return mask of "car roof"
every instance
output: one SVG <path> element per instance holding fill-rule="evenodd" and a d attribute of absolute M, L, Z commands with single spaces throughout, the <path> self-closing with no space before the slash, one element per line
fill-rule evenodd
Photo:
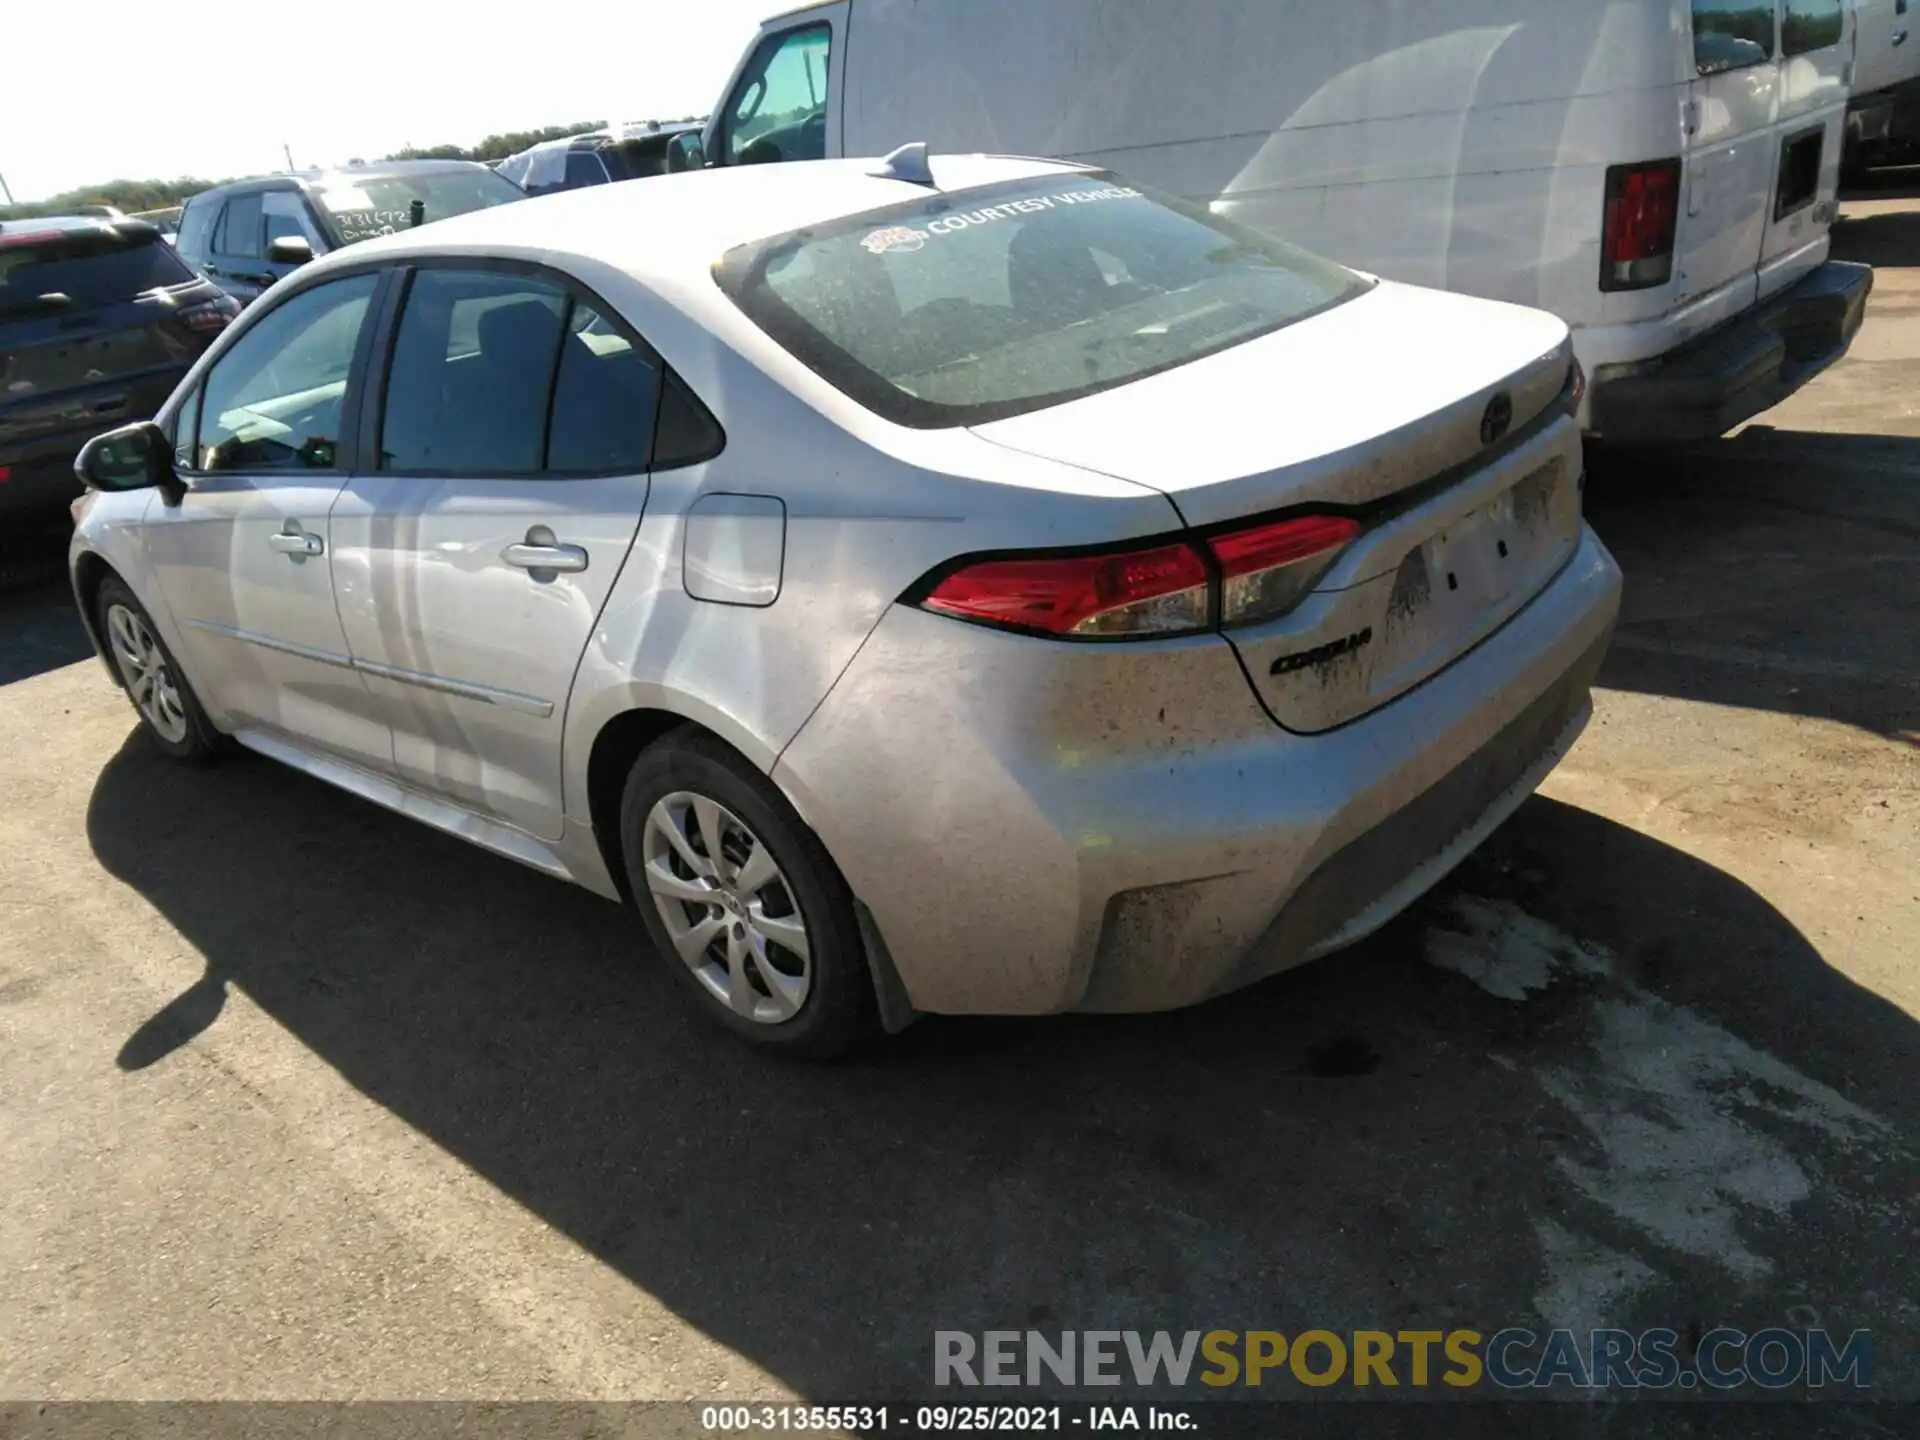
<path fill-rule="evenodd" d="M 0 236 L 14 235 L 114 230 L 124 234 L 135 234 L 154 227 L 147 220 L 136 217 L 122 216 L 115 218 L 97 216 L 63 215 L 14 219 L 0 222 Z"/>
<path fill-rule="evenodd" d="M 419 160 L 397 160 L 323 168 L 309 168 L 229 181 L 196 193 L 191 199 L 256 191 L 303 189 L 317 190 L 390 178 L 491 168 L 479 162 L 456 159 L 423 159 Z"/>
<path fill-rule="evenodd" d="M 506 158 L 515 159 L 525 156 L 559 150 L 570 151 L 598 150 L 623 141 L 667 137 L 682 133 L 699 133 L 703 128 L 702 122 L 658 122 L 641 121 L 621 123 L 593 131 L 536 142 Z"/>
<path fill-rule="evenodd" d="M 930 158 L 934 189 L 875 173 L 880 161 L 871 158 L 726 167 L 653 177 L 641 183 L 592 186 L 447 218 L 429 226 L 363 242 L 340 252 L 342 263 L 417 254 L 555 254 L 597 260 L 644 279 L 685 279 L 708 270 L 723 253 L 741 244 L 889 206 L 1010 181 L 1085 172 L 1089 167 L 1054 161 L 987 155 L 935 155 Z"/>

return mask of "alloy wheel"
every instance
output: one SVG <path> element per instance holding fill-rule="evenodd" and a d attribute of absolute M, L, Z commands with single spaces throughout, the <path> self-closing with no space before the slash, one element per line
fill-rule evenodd
<path fill-rule="evenodd" d="M 184 741 L 188 733 L 188 718 L 184 703 L 166 656 L 149 629 L 144 617 L 129 607 L 115 603 L 107 608 L 107 625 L 113 654 L 127 690 L 140 714 L 161 738 L 174 745 Z"/>
<path fill-rule="evenodd" d="M 644 826 L 642 868 L 650 894 L 680 959 L 715 999 L 740 1016 L 760 1024 L 778 1025 L 797 1016 L 812 987 L 812 967 L 808 931 L 793 891 L 770 849 L 737 814 L 709 797 L 690 792 L 676 792 L 663 797 L 652 806 Z"/>

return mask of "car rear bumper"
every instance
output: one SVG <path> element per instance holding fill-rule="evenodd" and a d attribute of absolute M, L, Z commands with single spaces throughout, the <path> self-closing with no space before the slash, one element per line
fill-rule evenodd
<path fill-rule="evenodd" d="M 1846 352 L 1861 323 L 1874 278 L 1871 266 L 1829 260 L 1788 288 L 1727 323 L 1677 349 L 1651 360 L 1599 367 L 1591 378 L 1589 429 L 1601 438 L 1619 444 L 1667 443 L 1716 437 L 1776 404 Z"/>
<path fill-rule="evenodd" d="M 865 907 L 914 1010 L 951 1013 L 1150 1011 L 1196 1003 L 1349 943 L 1383 923 L 1446 873 L 1525 798 L 1578 734 L 1619 605 L 1620 572 L 1597 538 L 1585 530 L 1573 558 L 1552 582 L 1494 636 L 1407 695 L 1340 730 L 1306 737 L 1280 730 L 1258 706 L 1229 646 L 1216 636 L 1146 645 L 1068 646 L 995 632 L 896 606 L 774 769 L 774 777 L 820 835 Z"/>

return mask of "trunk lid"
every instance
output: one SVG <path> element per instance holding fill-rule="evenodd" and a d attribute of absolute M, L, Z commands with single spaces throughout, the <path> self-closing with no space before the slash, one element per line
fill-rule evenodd
<path fill-rule="evenodd" d="M 1578 429 L 1564 402 L 1572 363 L 1567 327 L 1545 312 L 1384 283 L 1356 300 L 1289 328 L 1110 392 L 975 429 L 993 443 L 1159 488 L 1193 528 L 1227 527 L 1302 507 L 1351 513 L 1367 526 L 1298 607 L 1274 621 L 1227 630 L 1256 692 L 1279 724 L 1301 732 L 1325 730 L 1362 716 L 1434 674 L 1507 620 L 1560 569 L 1577 545 L 1580 523 Z"/>

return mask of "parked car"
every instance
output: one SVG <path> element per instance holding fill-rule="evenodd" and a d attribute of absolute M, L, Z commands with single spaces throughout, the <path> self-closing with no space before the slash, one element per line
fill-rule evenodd
<path fill-rule="evenodd" d="M 455 160 L 384 162 L 374 165 L 282 174 L 225 184 L 189 198 L 182 212 L 176 245 L 182 255 L 244 304 L 312 257 L 383 234 L 522 199 L 525 194 L 482 164 Z"/>
<path fill-rule="evenodd" d="M 1592 383 L 1582 421 L 1610 442 L 1648 442 L 1714 436 L 1775 403 L 1847 349 L 1863 315 L 1871 269 L 1828 262 L 1852 57 L 1849 0 L 1618 0 L 1581 6 L 1526 0 L 1193 1 L 1115 6 L 1096 0 L 917 0 L 834 0 L 770 19 L 745 55 L 703 134 L 701 159 L 716 166 L 868 153 L 923 139 L 941 151 L 978 149 L 1070 157 L 1109 166 L 1318 252 L 1389 278 L 1545 308 L 1567 321 Z"/>
<path fill-rule="evenodd" d="M 655 121 L 542 142 L 497 163 L 496 171 L 532 196 L 637 178 L 648 178 L 685 168 L 686 148 L 673 145 L 677 137 L 700 134 L 699 123 L 663 123 Z"/>
<path fill-rule="evenodd" d="M 1858 0 L 1858 47 L 1848 111 L 1845 160 L 1848 171 L 1856 173 L 1879 165 L 1920 161 L 1920 38 L 1916 38 L 1909 0 Z"/>
<path fill-rule="evenodd" d="M 71 559 L 75 594 L 98 647 L 163 752 L 196 760 L 233 741 L 612 899 L 630 893 L 655 946 L 700 1005 L 752 1041 L 818 1055 L 919 1012 L 1142 1011 L 1193 1003 L 1353 942 L 1425 891 L 1521 802 L 1579 734 L 1619 601 L 1619 570 L 1581 519 L 1580 377 L 1565 325 L 1547 313 L 1371 279 L 1107 174 L 1036 160 L 896 157 L 671 176 L 467 216 L 327 257 L 278 287 L 199 363 L 156 419 L 92 441 Z"/>
<path fill-rule="evenodd" d="M 150 224 L 71 216 L 0 222 L 0 518 L 70 503 L 78 494 L 72 466 L 77 450 L 102 424 L 150 417 L 172 392 L 190 365 L 238 311 L 237 305 L 181 262 Z"/>

